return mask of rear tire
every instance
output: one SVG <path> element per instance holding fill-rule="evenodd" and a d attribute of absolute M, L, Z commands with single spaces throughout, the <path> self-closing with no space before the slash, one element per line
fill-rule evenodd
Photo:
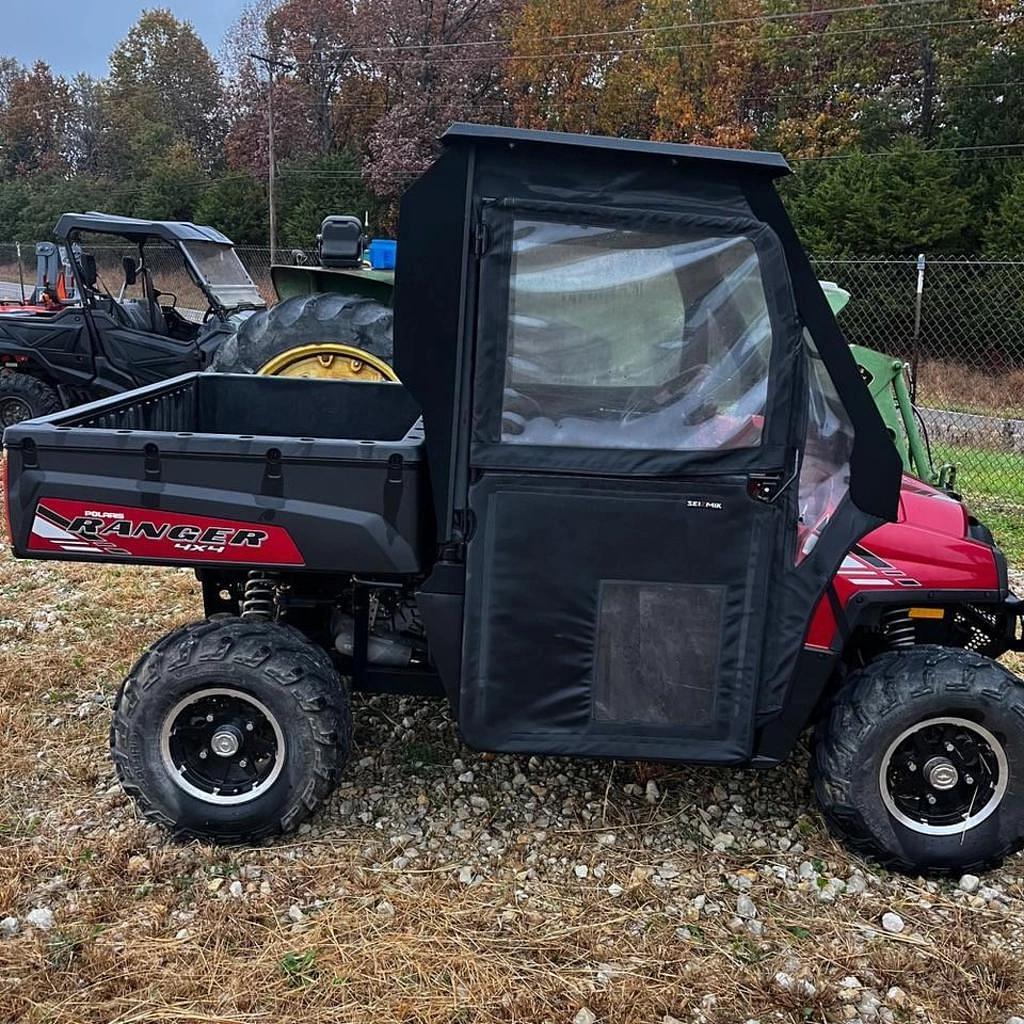
<path fill-rule="evenodd" d="M 902 872 L 954 875 L 991 868 L 1024 844 L 1024 684 L 1000 664 L 970 651 L 934 646 L 921 646 L 882 655 L 851 676 L 815 729 L 811 769 L 816 796 L 830 830 L 850 848 Z"/>
<path fill-rule="evenodd" d="M 136 663 L 117 696 L 111 732 L 112 755 L 120 782 L 146 818 L 167 828 L 174 836 L 226 843 L 252 842 L 292 830 L 321 807 L 335 787 L 351 750 L 351 721 L 347 692 L 327 655 L 292 628 L 276 624 L 221 618 L 184 626 L 161 639 Z"/>
<path fill-rule="evenodd" d="M 26 373 L 6 371 L 0 374 L 0 431 L 19 422 L 59 412 L 63 407 L 55 389 L 43 381 Z"/>
<path fill-rule="evenodd" d="M 393 315 L 390 309 L 370 299 L 330 293 L 291 297 L 266 310 L 260 310 L 245 320 L 234 335 L 228 338 L 215 354 L 210 367 L 213 372 L 234 373 L 258 373 L 271 359 L 289 350 L 317 343 L 335 343 L 361 350 L 391 365 L 393 358 L 392 329 Z"/>

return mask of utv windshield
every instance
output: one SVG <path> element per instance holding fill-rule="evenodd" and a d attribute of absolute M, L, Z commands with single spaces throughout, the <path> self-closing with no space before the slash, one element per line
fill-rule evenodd
<path fill-rule="evenodd" d="M 203 285 L 222 306 L 229 309 L 247 305 L 265 305 L 262 296 L 231 246 L 215 242 L 201 241 L 190 241 L 182 243 L 188 258 Z"/>

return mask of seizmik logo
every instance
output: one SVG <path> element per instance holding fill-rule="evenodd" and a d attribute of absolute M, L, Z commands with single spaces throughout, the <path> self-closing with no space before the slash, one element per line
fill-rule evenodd
<path fill-rule="evenodd" d="M 82 514 L 69 519 L 40 503 L 36 511 L 37 516 L 59 530 L 67 539 L 58 545 L 68 550 L 98 548 L 108 553 L 130 553 L 119 548 L 117 540 L 167 541 L 177 550 L 189 552 L 222 552 L 230 548 L 259 548 L 268 538 L 268 533 L 263 530 L 229 526 L 208 526 L 185 522 L 171 523 L 154 519 L 130 519 L 124 513 L 85 509 Z"/>

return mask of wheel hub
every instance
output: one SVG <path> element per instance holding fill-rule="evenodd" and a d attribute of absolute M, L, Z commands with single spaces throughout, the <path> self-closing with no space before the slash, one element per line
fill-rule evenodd
<path fill-rule="evenodd" d="M 215 804 L 237 804 L 253 800 L 272 786 L 280 775 L 284 764 L 285 744 L 282 730 L 272 712 L 261 702 L 247 693 L 229 687 L 208 687 L 190 694 L 171 709 L 164 721 L 160 738 L 162 759 L 171 779 L 184 791 L 205 802 Z"/>
<path fill-rule="evenodd" d="M 230 757 L 237 753 L 242 743 L 242 734 L 233 724 L 218 729 L 213 735 L 210 742 L 211 748 L 215 754 L 221 757 Z"/>
<path fill-rule="evenodd" d="M 32 411 L 28 403 L 19 398 L 9 396 L 0 399 L 0 427 L 12 426 L 21 421 L 32 418 Z"/>
<path fill-rule="evenodd" d="M 969 719 L 951 716 L 927 719 L 905 730 L 890 745 L 883 758 L 879 774 L 881 796 L 888 811 L 895 819 L 915 832 L 927 835 L 950 835 L 961 834 L 977 826 L 997 809 L 1006 790 L 1009 776 L 1007 759 L 1002 742 L 984 726 Z"/>
<path fill-rule="evenodd" d="M 925 767 L 925 777 L 933 789 L 944 791 L 954 788 L 959 780 L 959 773 L 954 765 L 947 758 L 937 757 L 929 760 Z"/>

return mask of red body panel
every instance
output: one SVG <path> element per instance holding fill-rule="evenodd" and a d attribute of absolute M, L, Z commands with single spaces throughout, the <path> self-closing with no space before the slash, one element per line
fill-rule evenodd
<path fill-rule="evenodd" d="M 188 515 L 102 503 L 86 503 L 75 500 L 41 498 L 36 506 L 27 548 L 34 552 L 60 554 L 133 556 L 149 560 L 216 563 L 302 566 L 303 558 L 289 534 L 282 527 L 194 515 Z"/>
<path fill-rule="evenodd" d="M 967 536 L 967 513 L 960 502 L 912 477 L 904 476 L 897 522 L 885 524 L 868 535 L 848 554 L 833 582 L 841 607 L 845 607 L 857 593 L 906 591 L 908 605 L 913 603 L 915 591 L 999 590 L 999 570 L 991 546 Z M 808 647 L 829 648 L 836 633 L 836 623 L 828 597 L 823 597 L 815 610 L 805 642 Z"/>

